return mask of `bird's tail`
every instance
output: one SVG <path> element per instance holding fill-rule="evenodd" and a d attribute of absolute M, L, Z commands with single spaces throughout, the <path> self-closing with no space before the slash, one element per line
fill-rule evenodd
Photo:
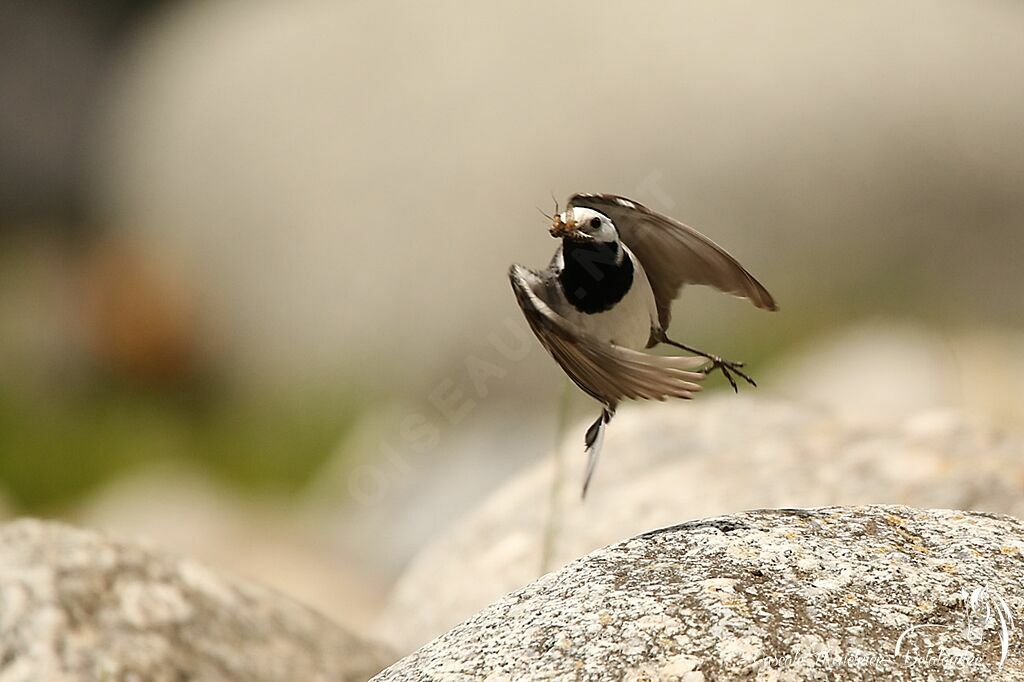
<path fill-rule="evenodd" d="M 585 437 L 585 448 L 588 458 L 581 495 L 581 499 L 585 498 L 598 461 L 604 438 L 605 427 L 611 420 L 614 415 L 614 411 L 604 407 L 600 416 L 587 430 Z"/>

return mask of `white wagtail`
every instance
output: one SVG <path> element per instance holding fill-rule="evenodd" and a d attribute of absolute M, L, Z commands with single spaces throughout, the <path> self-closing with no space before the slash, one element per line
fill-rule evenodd
<path fill-rule="evenodd" d="M 671 304 L 685 284 L 710 285 L 726 293 L 749 299 L 757 307 L 772 311 L 778 308 L 770 293 L 726 251 L 695 230 L 625 197 L 605 194 L 576 194 L 570 198 L 566 211 L 553 215 L 550 235 L 563 240 L 547 269 L 537 272 L 513 264 L 509 274 L 516 298 L 532 331 L 574 383 L 604 406 L 599 418 L 586 430 L 585 443 L 588 460 L 582 492 L 585 496 L 599 456 L 605 428 L 622 399 L 691 398 L 706 374 L 719 369 L 736 391 L 734 373 L 756 387 L 755 381 L 742 371 L 743 363 L 728 361 L 669 339 L 666 333 L 671 314 Z M 663 342 L 700 356 L 657 356 L 640 351 Z"/>

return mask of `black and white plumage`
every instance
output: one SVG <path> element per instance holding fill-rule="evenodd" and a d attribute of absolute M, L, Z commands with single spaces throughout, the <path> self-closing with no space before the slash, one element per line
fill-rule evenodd
<path fill-rule="evenodd" d="M 601 414 L 587 431 L 585 442 L 589 456 L 583 489 L 584 496 L 596 465 L 606 427 L 622 399 L 692 398 L 708 371 L 719 368 L 736 390 L 733 373 L 756 385 L 741 369 L 742 364 L 727 361 L 668 339 L 666 333 L 671 317 L 671 304 L 685 284 L 706 285 L 749 300 L 757 307 L 773 311 L 778 308 L 770 293 L 728 253 L 695 230 L 625 197 L 603 194 L 575 194 L 564 212 L 554 215 L 550 234 L 563 240 L 547 269 L 537 272 L 513 264 L 509 274 L 516 298 L 532 331 L 576 385 L 604 406 Z M 642 350 L 664 342 L 701 356 L 657 356 Z"/>

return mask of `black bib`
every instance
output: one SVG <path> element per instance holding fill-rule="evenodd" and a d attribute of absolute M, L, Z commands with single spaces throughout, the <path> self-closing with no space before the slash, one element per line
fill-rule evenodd
<path fill-rule="evenodd" d="M 624 252 L 620 263 L 616 263 L 621 247 L 617 242 L 579 242 L 563 239 L 564 266 L 558 277 L 566 297 L 572 306 L 583 313 L 592 314 L 607 311 L 622 299 L 630 289 L 634 276 L 633 260 Z"/>

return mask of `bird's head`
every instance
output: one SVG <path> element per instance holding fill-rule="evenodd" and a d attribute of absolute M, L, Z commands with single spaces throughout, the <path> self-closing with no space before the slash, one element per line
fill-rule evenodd
<path fill-rule="evenodd" d="M 566 238 L 574 241 L 612 243 L 618 241 L 618 233 L 612 221 L 605 215 L 593 209 L 580 207 L 572 207 L 561 213 L 556 213 L 552 221 L 552 225 L 549 231 L 552 236 L 558 238 Z"/>

